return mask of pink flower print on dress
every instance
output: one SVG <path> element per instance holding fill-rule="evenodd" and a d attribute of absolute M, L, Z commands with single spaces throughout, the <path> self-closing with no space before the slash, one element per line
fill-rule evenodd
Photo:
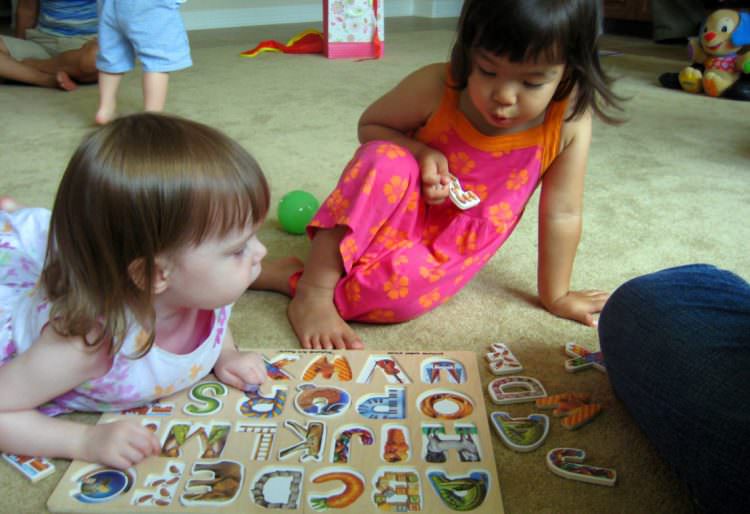
<path fill-rule="evenodd" d="M 222 344 L 223 338 L 227 317 L 226 306 L 219 309 L 218 317 L 216 334 L 214 340 L 214 347 Z"/>

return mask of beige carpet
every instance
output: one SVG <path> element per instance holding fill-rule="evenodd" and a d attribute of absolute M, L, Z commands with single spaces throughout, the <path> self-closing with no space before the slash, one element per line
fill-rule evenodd
<path fill-rule="evenodd" d="M 750 104 L 693 96 L 660 88 L 655 79 L 661 72 L 676 70 L 684 63 L 682 50 L 624 38 L 608 38 L 605 47 L 622 50 L 625 54 L 604 59 L 607 68 L 620 77 L 617 90 L 633 99 L 627 105 L 630 122 L 618 128 L 596 123 L 587 184 L 584 232 L 575 267 L 573 287 L 612 289 L 633 276 L 672 265 L 702 261 L 724 266 L 750 278 L 749 213 Z M 684 491 L 611 392 L 606 376 L 592 369 L 575 375 L 564 372 L 562 345 L 569 340 L 597 349 L 596 331 L 549 315 L 536 302 L 536 196 L 514 235 L 465 290 L 434 313 L 398 326 L 356 326 L 371 349 L 473 349 L 480 359 L 491 342 L 506 341 L 525 366 L 527 374 L 541 380 L 549 392 L 588 391 L 606 407 L 599 419 L 573 433 L 554 422 L 544 447 L 530 454 L 513 453 L 495 439 L 495 453 L 505 509 L 509 513 L 685 513 L 693 511 Z M 302 188 L 324 199 L 356 146 L 356 121 L 363 108 L 408 72 L 423 64 L 446 59 L 451 45 L 453 21 L 389 20 L 384 60 L 362 62 L 330 61 L 321 57 L 267 54 L 255 59 L 241 59 L 238 54 L 266 38 L 286 40 L 307 25 L 264 27 L 191 33 L 195 67 L 173 76 L 167 110 L 220 127 L 255 153 L 269 177 L 275 199 L 291 189 Z M 50 206 L 59 177 L 72 150 L 91 124 L 97 101 L 96 87 L 84 87 L 71 93 L 0 84 L 0 192 L 13 195 L 26 204 Z M 285 317 L 286 299 L 275 294 L 251 292 L 240 300 L 231 323 L 243 348 L 292 348 L 297 344 Z M 545 451 L 556 446 L 583 447 L 589 454 L 591 463 L 616 468 L 620 480 L 611 488 L 563 480 L 545 469 Z M 0 513 L 41 512 L 67 463 L 57 460 L 57 474 L 33 485 L 5 465 L 0 463 Z M 305 257 L 308 247 L 305 238 L 280 231 L 273 212 L 261 234 L 272 256 L 290 253 Z M 131 73 L 122 83 L 121 112 L 133 112 L 140 108 L 140 75 Z M 533 406 L 522 404 L 508 408 L 514 416 L 530 413 Z M 492 378 L 482 365 L 484 384 Z M 95 416 L 79 416 L 92 422 Z"/>

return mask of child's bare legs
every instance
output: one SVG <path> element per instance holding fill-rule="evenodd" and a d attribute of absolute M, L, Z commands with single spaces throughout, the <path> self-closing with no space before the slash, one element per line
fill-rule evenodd
<path fill-rule="evenodd" d="M 338 227 L 331 229 L 320 229 L 313 238 L 311 250 L 304 272 L 297 285 L 297 290 L 288 307 L 288 318 L 303 348 L 346 349 L 360 349 L 364 346 L 354 331 L 340 316 L 333 301 L 335 288 L 343 273 L 344 269 L 339 250 L 339 244 L 346 231 L 346 227 Z"/>
<path fill-rule="evenodd" d="M 95 122 L 100 125 L 104 125 L 113 119 L 115 115 L 117 102 L 117 93 L 122 76 L 122 74 L 115 74 L 99 71 L 99 91 L 100 95 L 99 107 L 95 117 Z"/>
<path fill-rule="evenodd" d="M 144 72 L 143 77 L 143 88 L 144 110 L 151 112 L 159 112 L 163 111 L 166 101 L 169 77 L 168 73 L 158 72 Z"/>

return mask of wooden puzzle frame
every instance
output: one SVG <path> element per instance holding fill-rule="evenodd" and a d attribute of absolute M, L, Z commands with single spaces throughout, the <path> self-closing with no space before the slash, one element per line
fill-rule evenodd
<path fill-rule="evenodd" d="M 79 461 L 72 462 L 47 502 L 51 512 L 202 512 L 251 513 L 273 510 L 308 513 L 334 509 L 338 512 L 432 512 L 469 511 L 481 514 L 501 514 L 503 509 L 487 415 L 476 357 L 473 352 L 388 352 L 366 351 L 263 350 L 269 379 L 260 390 L 239 391 L 223 385 L 211 375 L 189 389 L 147 407 L 102 415 L 99 424 L 134 416 L 158 434 L 163 455 L 145 461 L 125 472 Z"/>

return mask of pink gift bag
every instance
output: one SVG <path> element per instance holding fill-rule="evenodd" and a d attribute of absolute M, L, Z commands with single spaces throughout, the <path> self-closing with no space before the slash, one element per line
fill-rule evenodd
<path fill-rule="evenodd" d="M 372 58 L 376 59 L 382 57 L 384 31 L 383 0 L 323 0 L 324 54 L 330 59 L 343 58 Z"/>

